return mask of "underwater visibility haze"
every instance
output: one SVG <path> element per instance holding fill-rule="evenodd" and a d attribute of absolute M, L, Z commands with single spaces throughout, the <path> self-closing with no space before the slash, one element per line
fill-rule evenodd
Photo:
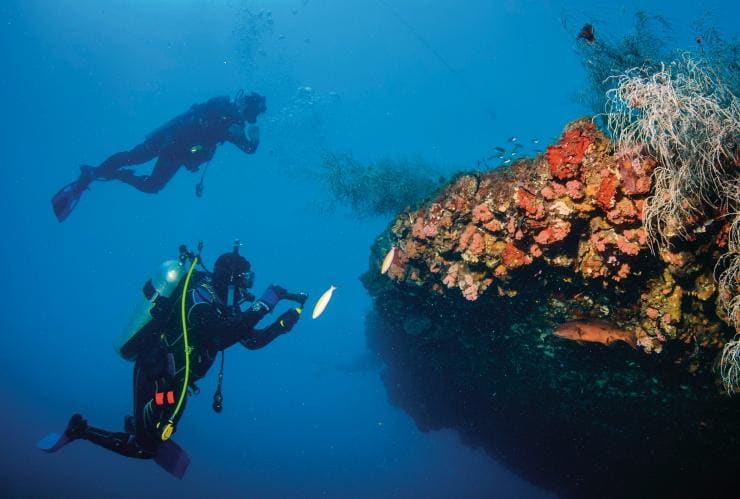
<path fill-rule="evenodd" d="M 6 433 L 0 458 L 2 497 L 299 497 L 368 498 L 733 497 L 740 456 L 740 138 L 740 83 L 735 2 L 586 2 L 366 0 L 7 1 L 0 4 L 1 95 L 5 104 L 2 136 L 3 261 L 2 426 Z"/>

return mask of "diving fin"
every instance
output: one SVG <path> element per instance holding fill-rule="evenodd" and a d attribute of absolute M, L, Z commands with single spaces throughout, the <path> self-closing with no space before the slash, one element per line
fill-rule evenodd
<path fill-rule="evenodd" d="M 62 434 L 54 433 L 50 433 L 39 441 L 36 445 L 37 448 L 45 452 L 50 453 L 56 452 L 69 443 L 77 439 L 82 438 L 87 428 L 87 421 L 79 414 L 74 414 L 69 421 L 66 429 Z"/>
<path fill-rule="evenodd" d="M 154 461 L 166 471 L 176 477 L 181 479 L 184 475 L 190 463 L 190 459 L 187 453 L 177 444 L 172 439 L 168 439 L 160 444 L 154 457 Z"/>
<path fill-rule="evenodd" d="M 52 197 L 52 208 L 59 222 L 63 222 L 71 213 L 78 203 L 82 193 L 87 189 L 92 181 L 95 177 L 94 168 L 87 165 L 80 165 L 81 174 L 77 181 L 71 182 L 65 186 Z"/>
<path fill-rule="evenodd" d="M 61 434 L 55 433 L 50 433 L 39 441 L 36 445 L 37 448 L 48 453 L 55 453 L 70 442 L 74 440 L 65 433 Z"/>
<path fill-rule="evenodd" d="M 64 221 L 71 213 L 77 204 L 79 200 L 82 191 L 78 187 L 78 182 L 76 181 L 67 185 L 52 197 L 52 207 L 57 218 L 60 223 Z"/>

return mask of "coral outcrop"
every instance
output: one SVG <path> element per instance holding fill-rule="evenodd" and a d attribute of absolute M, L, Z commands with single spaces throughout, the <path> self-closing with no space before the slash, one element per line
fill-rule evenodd
<path fill-rule="evenodd" d="M 712 213 L 694 221 L 689 242 L 671 251 L 660 251 L 658 259 L 651 253 L 641 221 L 642 209 L 651 190 L 651 176 L 656 161 L 636 151 L 616 155 L 609 140 L 588 119 L 571 123 L 558 143 L 548 147 L 545 155 L 484 174 L 461 174 L 424 207 L 401 214 L 392 226 L 388 241 L 400 249 L 389 276 L 400 284 L 420 286 L 443 296 L 458 291 L 468 300 L 475 301 L 485 292 L 513 296 L 523 289 L 539 288 L 552 303 L 546 318 L 554 322 L 582 318 L 606 318 L 620 327 L 634 330 L 645 352 L 660 352 L 666 340 L 695 341 L 716 347 L 726 342 L 726 331 L 714 320 L 711 327 L 703 315 L 708 310 L 714 315 L 717 297 L 710 276 L 715 260 L 712 254 L 723 246 L 721 223 L 714 223 Z M 693 289 L 697 279 L 701 279 L 702 293 L 688 293 L 683 289 Z M 547 279 L 559 279 L 559 293 L 553 293 Z M 611 306 L 602 306 L 605 297 Z"/>
<path fill-rule="evenodd" d="M 393 400 L 410 412 L 422 429 L 456 427 L 471 444 L 480 445 L 533 482 L 567 495 L 604 496 L 603 491 L 644 494 L 649 490 L 683 490 L 721 484 L 725 462 L 740 462 L 739 405 L 722 391 L 714 366 L 718 353 L 734 332 L 722 315 L 712 271 L 726 241 L 727 228 L 711 209 L 690 221 L 688 240 L 677 240 L 670 250 L 651 253 L 642 223 L 643 208 L 652 191 L 651 175 L 657 163 L 638 149 L 619 153 L 589 119 L 572 122 L 545 154 L 485 173 L 460 174 L 417 209 L 402 212 L 373 246 L 369 272 L 362 278 L 376 303 L 367 325 L 371 343 L 387 360 L 385 379 Z M 612 346 L 583 344 L 551 335 L 553 328 L 567 321 L 595 320 L 636 337 L 637 350 L 620 341 Z M 389 271 L 381 277 L 377 268 L 392 245 L 397 248 Z M 678 480 L 659 478 L 680 472 L 694 473 Z"/>

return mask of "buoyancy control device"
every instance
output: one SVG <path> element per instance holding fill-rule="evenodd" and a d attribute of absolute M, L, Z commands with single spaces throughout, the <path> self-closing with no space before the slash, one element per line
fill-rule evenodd
<path fill-rule="evenodd" d="M 176 298 L 172 295 L 180 285 L 188 270 L 187 261 L 192 256 L 183 245 L 180 249 L 180 258 L 165 261 L 159 266 L 150 279 L 146 281 L 142 289 L 142 295 L 124 328 L 114 345 L 118 353 L 125 359 L 131 361 L 136 361 L 138 354 L 154 339 L 158 338 L 161 322 L 169 318 L 172 312 L 172 305 Z"/>

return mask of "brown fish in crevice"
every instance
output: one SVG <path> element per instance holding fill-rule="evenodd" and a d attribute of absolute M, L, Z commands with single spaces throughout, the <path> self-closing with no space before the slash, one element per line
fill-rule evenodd
<path fill-rule="evenodd" d="M 622 341 L 630 345 L 632 348 L 637 349 L 637 341 L 636 334 L 632 331 L 625 330 L 605 321 L 594 319 L 586 319 L 582 320 L 570 321 L 559 325 L 553 330 L 553 335 L 570 340 L 600 343 L 604 345 L 611 346 L 617 341 Z"/>

